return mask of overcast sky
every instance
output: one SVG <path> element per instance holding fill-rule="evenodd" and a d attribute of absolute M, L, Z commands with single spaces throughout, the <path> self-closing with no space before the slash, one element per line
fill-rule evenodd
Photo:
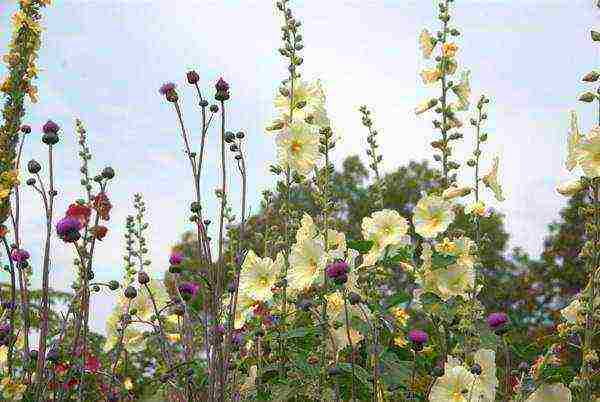
<path fill-rule="evenodd" d="M 191 228 L 187 221 L 188 204 L 193 196 L 188 163 L 183 154 L 173 111 L 156 92 L 162 82 L 172 80 L 180 85 L 188 126 L 197 130 L 198 115 L 192 90 L 185 83 L 185 72 L 192 67 L 200 73 L 203 84 L 212 85 L 221 75 L 232 85 L 228 128 L 247 131 L 250 203 L 256 211 L 261 191 L 274 183 L 267 169 L 274 159 L 273 138 L 264 134 L 263 126 L 274 115 L 272 102 L 279 80 L 286 76 L 286 66 L 277 52 L 281 23 L 270 0 L 53 1 L 54 5 L 44 11 L 44 34 L 40 58 L 39 103 L 29 107 L 25 121 L 35 128 L 26 145 L 24 160 L 35 157 L 43 161 L 44 146 L 39 141 L 41 125 L 50 117 L 63 127 L 56 163 L 58 187 L 57 214 L 62 215 L 68 205 L 80 196 L 78 162 L 73 120 L 79 116 L 86 124 L 97 170 L 110 163 L 118 173 L 110 194 L 113 205 L 109 235 L 97 250 L 96 274 L 99 279 L 120 279 L 122 273 L 123 227 L 126 215 L 132 213 L 132 194 L 142 192 L 147 201 L 153 269 L 158 273 L 165 269 L 170 247 L 184 230 Z M 508 199 L 503 203 L 489 202 L 505 214 L 512 247 L 521 246 L 535 256 L 540 250 L 547 226 L 566 202 L 553 191 L 556 184 L 569 176 L 563 168 L 569 109 L 576 107 L 581 113 L 581 125 L 587 132 L 595 116 L 575 101 L 583 88 L 578 79 L 599 63 L 598 46 L 589 41 L 589 28 L 600 25 L 600 14 L 591 0 L 476 1 L 456 0 L 455 18 L 462 31 L 458 61 L 471 71 L 475 97 L 483 92 L 492 99 L 486 149 L 501 156 L 501 177 Z M 341 136 L 335 160 L 357 153 L 364 157 L 365 130 L 361 126 L 357 107 L 363 103 L 373 108 L 386 171 L 412 160 L 431 159 L 429 143 L 434 137 L 429 116 L 415 117 L 411 110 L 428 94 L 417 77 L 424 64 L 418 53 L 417 35 L 424 28 L 437 29 L 434 0 L 308 0 L 291 2 L 302 22 L 305 44 L 303 73 L 307 79 L 321 78 L 327 90 L 329 112 Z M 24 189 L 24 245 L 33 253 L 34 282 L 39 284 L 40 256 L 43 234 L 41 203 L 32 191 Z M 53 247 L 52 285 L 65 290 L 72 282 L 71 250 L 58 240 Z M 210 195 L 217 184 L 216 154 L 218 139 L 215 132 L 210 134 L 204 190 Z M 16 10 L 15 1 L 0 0 L 0 52 L 5 53 L 10 33 L 10 15 Z M 103 322 L 112 305 L 112 296 L 100 295 L 93 300 L 94 328 L 103 332 Z M 465 131 L 466 142 L 456 150 L 462 156 L 471 148 L 471 132 Z M 214 213 L 217 204 L 212 199 L 205 209 Z"/>

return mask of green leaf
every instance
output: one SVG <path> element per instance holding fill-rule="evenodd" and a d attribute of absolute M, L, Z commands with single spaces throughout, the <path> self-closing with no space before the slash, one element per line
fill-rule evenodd
<path fill-rule="evenodd" d="M 363 254 L 367 254 L 370 250 L 373 247 L 374 243 L 373 241 L 365 240 L 352 240 L 347 242 L 347 247 L 356 250 L 360 253 Z"/>
<path fill-rule="evenodd" d="M 299 327 L 286 332 L 282 334 L 283 337 L 288 339 L 295 338 L 302 338 L 310 334 L 311 336 L 314 332 L 314 329 L 312 328 L 303 327 Z"/>
<path fill-rule="evenodd" d="M 457 257 L 452 255 L 443 254 L 436 252 L 434 252 L 432 256 L 432 263 L 433 267 L 438 268 L 444 268 L 457 262 Z"/>
<path fill-rule="evenodd" d="M 372 378 L 369 372 L 362 367 L 354 363 L 354 373 L 356 378 L 365 386 L 372 389 Z M 339 363 L 338 366 L 341 370 L 351 375 L 353 371 L 351 363 Z"/>
<path fill-rule="evenodd" d="M 399 291 L 396 293 L 391 297 L 387 300 L 387 307 L 385 308 L 389 309 L 398 305 L 402 303 L 404 303 L 410 300 L 410 296 L 407 292 Z"/>

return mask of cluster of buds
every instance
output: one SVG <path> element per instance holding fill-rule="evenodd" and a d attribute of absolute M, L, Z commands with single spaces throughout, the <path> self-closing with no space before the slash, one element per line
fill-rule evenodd
<path fill-rule="evenodd" d="M 327 276 L 331 279 L 337 284 L 343 284 L 347 282 L 348 278 L 349 267 L 347 263 L 343 260 L 339 260 L 332 263 L 327 266 L 326 271 Z"/>

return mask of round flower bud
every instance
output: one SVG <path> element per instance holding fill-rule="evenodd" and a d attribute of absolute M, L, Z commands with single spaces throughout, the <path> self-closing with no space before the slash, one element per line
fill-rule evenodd
<path fill-rule="evenodd" d="M 245 136 L 244 132 L 240 131 L 236 133 L 236 138 L 241 139 L 243 139 Z"/>
<path fill-rule="evenodd" d="M 471 373 L 478 376 L 482 373 L 482 369 L 480 365 L 476 363 L 471 367 Z"/>
<path fill-rule="evenodd" d="M 94 285 L 93 284 L 92 289 L 95 292 L 99 292 L 100 290 L 100 286 L 98 285 Z"/>
<path fill-rule="evenodd" d="M 125 297 L 129 299 L 132 299 L 136 297 L 137 295 L 137 291 L 134 286 L 129 286 L 125 289 L 124 293 Z"/>
<path fill-rule="evenodd" d="M 41 169 L 41 165 L 35 160 L 33 159 L 28 162 L 27 167 L 29 173 L 34 174 L 38 173 Z"/>
<path fill-rule="evenodd" d="M 232 143 L 235 139 L 235 134 L 232 132 L 226 132 L 224 137 L 224 141 L 227 143 Z"/>
<path fill-rule="evenodd" d="M 31 133 L 32 129 L 31 128 L 29 125 L 23 125 L 21 128 L 21 132 L 25 134 L 27 134 Z"/>
<path fill-rule="evenodd" d="M 354 305 L 358 304 L 362 302 L 361 296 L 358 294 L 354 292 L 350 292 L 348 295 L 348 299 L 350 303 L 350 304 Z"/>
<path fill-rule="evenodd" d="M 188 83 L 193 85 L 197 83 L 198 83 L 199 79 L 200 78 L 198 73 L 197 72 L 192 70 L 192 71 L 187 72 L 186 76 Z"/>
<path fill-rule="evenodd" d="M 207 107 L 209 104 L 207 100 L 204 99 L 200 101 L 199 105 L 203 108 Z"/>
<path fill-rule="evenodd" d="M 113 168 L 109 166 L 106 166 L 102 171 L 101 175 L 106 179 L 110 179 L 114 178 L 115 174 L 115 172 Z"/>
<path fill-rule="evenodd" d="M 42 142 L 47 145 L 54 145 L 59 142 L 59 138 L 57 133 L 51 132 L 44 133 L 42 137 Z"/>
<path fill-rule="evenodd" d="M 149 283 L 150 279 L 148 274 L 146 272 L 142 271 L 141 270 L 138 274 L 138 282 L 143 285 Z"/>
<path fill-rule="evenodd" d="M 115 280 L 112 280 L 108 282 L 108 286 L 110 290 L 114 290 L 113 291 L 118 289 L 120 285 L 119 286 L 119 282 Z"/>
<path fill-rule="evenodd" d="M 32 186 L 30 185 L 34 185 L 36 182 L 35 178 L 30 178 L 26 180 L 26 184 Z"/>

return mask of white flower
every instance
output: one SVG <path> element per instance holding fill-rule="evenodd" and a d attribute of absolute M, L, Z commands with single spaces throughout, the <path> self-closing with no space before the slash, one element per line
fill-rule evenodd
<path fill-rule="evenodd" d="M 268 257 L 262 258 L 257 256 L 252 249 L 247 254 L 241 267 L 240 280 L 240 292 L 252 299 L 258 301 L 265 301 L 271 299 L 272 295 L 272 288 L 276 282 L 279 274 L 282 270 L 283 262 L 283 256 L 279 253 L 275 261 Z"/>
<path fill-rule="evenodd" d="M 421 51 L 425 59 L 429 59 L 436 45 L 437 41 L 432 37 L 430 33 L 427 29 L 423 29 L 419 37 L 419 42 Z"/>
<path fill-rule="evenodd" d="M 451 297 L 456 296 L 461 296 L 466 299 L 470 295 L 467 293 L 475 288 L 475 273 L 473 268 L 465 265 L 457 264 L 453 264 L 447 267 L 438 269 L 433 272 L 434 277 L 437 284 L 437 293 L 443 300 L 447 300 Z"/>
<path fill-rule="evenodd" d="M 307 239 L 295 244 L 292 248 L 289 260 L 290 265 L 287 277 L 288 285 L 291 290 L 301 291 L 309 287 L 314 283 L 319 283 L 322 281 L 327 260 L 322 239 L 314 238 L 316 239 Z"/>
<path fill-rule="evenodd" d="M 424 101 L 415 107 L 414 111 L 416 115 L 419 115 L 429 110 L 435 106 L 437 105 L 437 99 L 432 99 Z"/>
<path fill-rule="evenodd" d="M 365 240 L 373 241 L 374 243 L 370 251 L 365 257 L 365 265 L 370 265 L 374 264 L 388 246 L 396 246 L 408 243 L 407 235 L 409 226 L 408 221 L 400 215 L 397 211 L 387 209 L 374 212 L 371 216 L 363 218 L 362 225 L 362 233 Z"/>
<path fill-rule="evenodd" d="M 459 100 L 459 104 L 456 109 L 463 111 L 468 110 L 470 103 L 469 99 L 471 94 L 470 79 L 470 71 L 466 71 L 462 73 L 462 74 L 460 83 L 452 87 L 453 92 L 456 94 Z"/>
<path fill-rule="evenodd" d="M 530 395 L 526 402 L 571 402 L 572 400 L 571 391 L 563 384 L 558 383 L 556 384 L 542 384 L 534 393 Z"/>
<path fill-rule="evenodd" d="M 505 199 L 502 193 L 502 189 L 498 181 L 498 175 L 499 157 L 495 157 L 493 161 L 492 167 L 489 173 L 484 176 L 482 180 L 485 185 L 493 191 L 495 197 L 499 201 L 504 201 Z"/>
<path fill-rule="evenodd" d="M 464 187 L 452 186 L 447 189 L 442 193 L 442 197 L 445 199 L 449 200 L 465 196 L 471 193 L 472 189 L 469 187 Z"/>
<path fill-rule="evenodd" d="M 461 365 L 446 364 L 444 375 L 436 379 L 430 391 L 429 398 L 429 402 L 471 402 L 472 391 L 475 381 L 475 377 L 468 369 Z"/>
<path fill-rule="evenodd" d="M 566 163 L 566 167 L 570 172 L 577 164 L 577 147 L 582 138 L 580 131 L 578 126 L 577 115 L 575 111 L 570 111 L 570 127 L 568 139 L 568 154 Z"/>
<path fill-rule="evenodd" d="M 575 154 L 579 164 L 587 177 L 591 178 L 600 177 L 600 126 L 595 126 L 585 139 L 580 140 L 576 147 Z"/>
<path fill-rule="evenodd" d="M 424 84 L 430 84 L 434 83 L 439 80 L 442 76 L 442 75 L 441 71 L 436 68 L 437 69 L 425 69 L 421 71 L 420 75 L 422 79 Z"/>
<path fill-rule="evenodd" d="M 561 185 L 557 186 L 556 191 L 560 194 L 564 196 L 572 196 L 574 195 L 583 189 L 583 185 L 580 179 L 574 179 L 563 183 Z"/>
<path fill-rule="evenodd" d="M 313 83 L 309 83 L 301 80 L 295 80 L 293 91 L 293 112 L 292 116 L 295 121 L 305 121 L 320 127 L 328 127 L 330 122 L 327 116 L 325 105 L 326 98 L 320 80 Z M 275 107 L 282 116 L 281 120 L 285 121 L 289 121 L 290 105 L 290 95 L 286 96 L 279 94 L 275 100 Z M 288 83 L 286 89 L 291 95 L 291 87 Z"/>
<path fill-rule="evenodd" d="M 446 230 L 455 217 L 451 203 L 443 198 L 435 195 L 429 195 L 419 200 L 414 210 L 413 221 L 416 232 L 424 238 L 431 238 L 435 237 L 440 233 Z"/>
<path fill-rule="evenodd" d="M 294 122 L 278 134 L 276 139 L 278 160 L 281 167 L 285 169 L 289 166 L 291 170 L 303 175 L 307 175 L 316 165 L 319 162 L 321 155 L 319 151 L 319 137 L 313 126 L 303 122 Z"/>
<path fill-rule="evenodd" d="M 566 307 L 560 311 L 562 317 L 569 323 L 574 324 L 583 321 L 582 309 L 583 307 L 578 297 L 577 297 Z"/>
<path fill-rule="evenodd" d="M 474 400 L 481 402 L 495 402 L 496 389 L 498 384 L 498 381 L 496 375 L 495 352 L 487 349 L 479 349 L 474 356 L 474 361 L 480 366 L 482 370 L 476 381 L 474 394 Z"/>

